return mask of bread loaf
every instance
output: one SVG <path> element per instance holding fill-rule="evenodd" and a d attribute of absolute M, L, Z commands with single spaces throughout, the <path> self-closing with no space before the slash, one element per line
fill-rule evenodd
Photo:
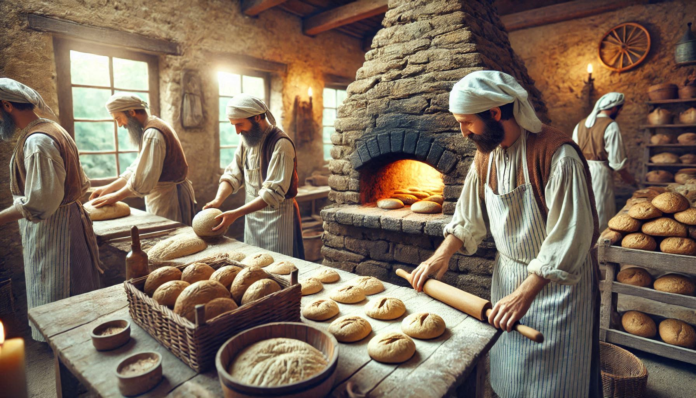
<path fill-rule="evenodd" d="M 159 242 L 148 251 L 149 259 L 170 260 L 186 256 L 197 253 L 206 249 L 208 245 L 201 238 L 192 233 L 188 233 L 174 236 Z"/>
<path fill-rule="evenodd" d="M 645 223 L 642 228 L 642 232 L 648 235 L 660 237 L 686 237 L 687 231 L 684 225 L 670 218 L 662 217 Z"/>
<path fill-rule="evenodd" d="M 641 268 L 630 267 L 632 268 L 626 268 L 620 271 L 617 276 L 617 281 L 621 283 L 642 287 L 651 287 L 653 283 L 652 275 L 645 270 Z"/>
<path fill-rule="evenodd" d="M 165 283 L 158 287 L 153 294 L 153 300 L 159 304 L 169 307 L 170 309 L 174 308 L 176 301 L 179 296 L 190 284 L 187 282 L 179 280 L 174 280 Z"/>
<path fill-rule="evenodd" d="M 649 182 L 662 182 L 662 183 L 674 181 L 674 175 L 668 171 L 662 170 L 654 170 L 646 173 L 646 180 Z"/>
<path fill-rule="evenodd" d="M 241 300 L 241 306 L 246 304 L 260 299 L 266 296 L 281 290 L 281 286 L 275 281 L 271 279 L 262 279 L 253 283 L 246 291 L 243 296 Z"/>
<path fill-rule="evenodd" d="M 393 194 L 391 198 L 396 199 L 400 201 L 405 205 L 411 205 L 419 200 L 418 199 L 417 197 L 410 194 Z"/>
<path fill-rule="evenodd" d="M 216 281 L 222 284 L 225 288 L 229 290 L 233 282 L 237 276 L 242 270 L 242 268 L 237 266 L 222 266 L 212 274 L 209 279 Z"/>
<path fill-rule="evenodd" d="M 625 248 L 653 251 L 657 248 L 657 244 L 654 238 L 645 234 L 641 233 L 633 233 L 625 236 L 621 242 L 621 246 Z"/>
<path fill-rule="evenodd" d="M 608 239 L 609 240 L 611 245 L 613 245 L 618 242 L 619 242 L 623 239 L 623 235 L 619 232 L 611 230 L 612 229 L 606 228 L 608 229 L 604 230 L 600 236 L 599 240 L 600 242 L 606 239 Z"/>
<path fill-rule="evenodd" d="M 300 281 L 301 287 L 301 294 L 302 296 L 315 294 L 323 290 L 323 285 L 318 279 L 314 278 L 308 278 Z"/>
<path fill-rule="evenodd" d="M 302 311 L 302 314 L 305 318 L 316 321 L 323 321 L 327 320 L 331 318 L 339 313 L 339 308 L 337 304 L 333 300 L 321 299 L 317 299 L 310 303 L 305 306 Z"/>
<path fill-rule="evenodd" d="M 364 291 L 365 295 L 373 295 L 381 292 L 385 290 L 384 286 L 380 280 L 374 277 L 370 276 L 361 276 L 354 279 L 350 282 L 351 285 L 356 286 L 360 288 Z"/>
<path fill-rule="evenodd" d="M 690 208 L 680 212 L 674 213 L 674 217 L 677 221 L 687 225 L 696 226 L 696 208 Z"/>
<path fill-rule="evenodd" d="M 444 201 L 444 199 L 442 195 L 433 195 L 425 198 L 424 201 L 433 202 L 442 205 Z"/>
<path fill-rule="evenodd" d="M 259 253 L 246 257 L 241 263 L 247 265 L 254 267 L 265 267 L 271 264 L 275 261 L 271 255 L 267 253 Z"/>
<path fill-rule="evenodd" d="M 668 237 L 663 240 L 660 244 L 660 250 L 665 253 L 677 254 L 686 255 L 696 255 L 696 241 L 688 238 Z"/>
<path fill-rule="evenodd" d="M 111 205 L 107 205 L 97 208 L 93 207 L 93 200 L 84 204 L 83 206 L 89 217 L 93 221 L 101 221 L 115 219 L 128 216 L 131 214 L 130 207 L 125 203 L 121 202 L 117 202 Z"/>
<path fill-rule="evenodd" d="M 371 358 L 379 362 L 388 363 L 401 363 L 407 361 L 415 354 L 416 348 L 415 344 L 411 338 L 399 332 L 386 332 L 372 338 L 368 344 L 368 353 Z"/>
<path fill-rule="evenodd" d="M 635 219 L 642 220 L 646 220 L 661 217 L 663 213 L 653 205 L 649 202 L 644 202 L 632 205 L 628 212 L 629 216 Z"/>
<path fill-rule="evenodd" d="M 651 201 L 660 194 L 664 191 L 655 189 L 657 187 L 649 187 L 647 188 L 634 191 L 632 197 L 637 198 L 647 198 Z"/>
<path fill-rule="evenodd" d="M 674 179 L 676 183 L 681 184 L 686 184 L 687 182 L 688 181 L 692 179 L 696 179 L 696 168 L 682 168 L 675 174 L 675 178 Z"/>
<path fill-rule="evenodd" d="M 365 300 L 366 296 L 364 291 L 362 288 L 351 285 L 347 285 L 335 290 L 330 294 L 330 298 L 340 303 L 351 304 L 357 303 Z"/>
<path fill-rule="evenodd" d="M 229 298 L 229 292 L 220 282 L 206 280 L 194 283 L 184 289 L 178 297 L 174 307 L 174 312 L 192 322 L 195 322 L 195 306 L 201 304 L 205 304 L 216 298 Z"/>
<path fill-rule="evenodd" d="M 377 201 L 377 206 L 382 209 L 399 209 L 404 207 L 404 204 L 401 200 L 397 199 L 390 198 L 388 199 L 382 199 Z"/>
<path fill-rule="evenodd" d="M 205 304 L 205 320 L 207 321 L 212 319 L 222 314 L 233 310 L 239 307 L 237 305 L 231 298 L 216 298 Z"/>
<path fill-rule="evenodd" d="M 268 278 L 269 276 L 262 268 L 254 267 L 248 267 L 239 272 L 239 273 L 232 283 L 230 290 L 233 298 L 237 303 L 241 303 L 241 299 L 248 288 L 255 282 L 259 280 Z"/>
<path fill-rule="evenodd" d="M 696 154 L 688 153 L 690 154 L 685 154 L 681 156 L 680 155 L 680 159 L 681 163 L 688 164 L 696 164 Z"/>
<path fill-rule="evenodd" d="M 177 280 L 181 280 L 182 272 L 177 268 L 169 266 L 165 266 L 157 269 L 153 271 L 149 274 L 147 278 L 143 289 L 146 294 L 151 297 L 158 288 L 165 283 L 171 281 Z"/>
<path fill-rule="evenodd" d="M 627 311 L 622 317 L 622 325 L 625 331 L 631 334 L 647 338 L 652 338 L 656 336 L 657 332 L 657 328 L 655 322 L 650 317 L 643 313 L 636 311 Z"/>
<path fill-rule="evenodd" d="M 660 145 L 669 144 L 674 142 L 674 137 L 670 135 L 664 134 L 656 134 L 652 136 L 650 140 L 651 144 L 656 145 Z"/>
<path fill-rule="evenodd" d="M 229 259 L 234 261 L 241 262 L 245 257 L 246 259 L 246 254 L 243 253 L 238 251 L 234 251 L 227 253 Z"/>
<path fill-rule="evenodd" d="M 688 144 L 686 145 L 692 144 L 696 144 L 696 133 L 690 132 L 680 134 L 677 138 L 678 143 L 683 144 Z"/>
<path fill-rule="evenodd" d="M 608 221 L 608 225 L 612 230 L 621 232 L 628 233 L 639 231 L 641 226 L 641 222 L 632 218 L 626 214 L 618 214 Z"/>
<path fill-rule="evenodd" d="M 427 214 L 436 214 L 442 212 L 442 207 L 439 203 L 426 201 L 424 200 L 415 203 L 411 205 L 411 211 L 416 213 Z"/>
<path fill-rule="evenodd" d="M 689 208 L 690 204 L 687 198 L 682 195 L 678 193 L 672 192 L 666 192 L 659 195 L 653 199 L 651 203 L 657 208 L 664 213 L 670 214 L 680 212 L 685 210 Z"/>
<path fill-rule="evenodd" d="M 696 333 L 692 326 L 680 320 L 672 319 L 666 319 L 659 324 L 659 333 L 662 340 L 669 344 L 689 348 L 696 348 Z"/>
<path fill-rule="evenodd" d="M 392 320 L 398 318 L 404 314 L 406 310 L 404 303 L 400 299 L 392 297 L 382 297 L 375 300 L 371 300 L 365 307 L 365 314 L 372 318 L 383 320 Z"/>
<path fill-rule="evenodd" d="M 340 275 L 335 270 L 328 268 L 324 267 L 312 276 L 317 279 L 323 283 L 334 283 L 340 280 Z"/>
<path fill-rule="evenodd" d="M 339 342 L 349 343 L 361 340 L 369 335 L 372 330 L 370 323 L 361 317 L 357 316 L 345 316 L 338 318 L 331 323 L 328 330 Z"/>
<path fill-rule="evenodd" d="M 653 156 L 650 159 L 651 162 L 657 164 L 671 164 L 680 163 L 680 161 L 679 156 L 673 153 L 668 152 L 664 152 Z"/>
<path fill-rule="evenodd" d="M 294 264 L 288 261 L 281 261 L 271 265 L 267 268 L 268 272 L 275 274 L 284 275 L 288 275 L 292 273 L 297 268 Z"/>
<path fill-rule="evenodd" d="M 671 293 L 693 296 L 696 291 L 696 286 L 692 280 L 686 276 L 674 274 L 668 274 L 656 279 L 653 286 L 655 290 Z"/>
<path fill-rule="evenodd" d="M 428 193 L 420 191 L 410 191 L 409 194 L 410 194 L 417 197 L 420 200 L 422 200 L 430 196 Z"/>
<path fill-rule="evenodd" d="M 421 313 L 415 313 L 408 316 L 402 321 L 401 330 L 410 337 L 421 339 L 432 339 L 438 337 L 443 334 L 446 328 L 445 321 L 439 316 L 432 313 L 423 312 Z"/>
<path fill-rule="evenodd" d="M 194 232 L 200 237 L 211 237 L 224 235 L 228 228 L 223 228 L 213 232 L 213 228 L 220 224 L 222 220 L 218 220 L 215 218 L 223 213 L 220 209 L 210 208 L 201 211 L 193 217 L 192 225 Z"/>
<path fill-rule="evenodd" d="M 215 271 L 212 267 L 204 263 L 195 263 L 186 267 L 183 272 L 181 279 L 191 284 L 200 281 L 205 280 L 209 280 Z"/>

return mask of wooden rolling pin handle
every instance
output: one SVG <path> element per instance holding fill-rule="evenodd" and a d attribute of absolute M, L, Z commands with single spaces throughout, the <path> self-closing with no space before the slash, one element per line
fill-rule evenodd
<path fill-rule="evenodd" d="M 513 327 L 513 329 L 525 337 L 537 343 L 543 343 L 544 337 L 542 333 L 530 327 L 520 324 L 518 321 Z M 486 312 L 487 319 L 492 311 L 492 310 L 488 309 Z"/>

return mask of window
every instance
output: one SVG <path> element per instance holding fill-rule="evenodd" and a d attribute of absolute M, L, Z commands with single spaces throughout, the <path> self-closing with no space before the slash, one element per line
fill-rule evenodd
<path fill-rule="evenodd" d="M 346 89 L 328 88 L 324 88 L 323 93 L 323 121 L 322 119 L 323 133 L 324 159 L 325 161 L 331 160 L 330 151 L 333 145 L 331 141 L 331 136 L 335 131 L 334 125 L 337 114 L 337 108 L 342 104 L 347 95 Z"/>
<path fill-rule="evenodd" d="M 270 89 L 268 76 L 262 73 L 247 72 L 244 74 L 231 73 L 222 71 L 218 72 L 219 94 L 219 132 L 220 154 L 220 167 L 224 169 L 233 160 L 236 149 L 239 145 L 240 138 L 237 134 L 234 127 L 230 122 L 226 115 L 226 106 L 228 101 L 237 94 L 248 94 L 263 99 L 266 104 L 269 105 L 269 98 L 268 94 Z"/>
<path fill-rule="evenodd" d="M 85 43 L 61 42 L 56 49 L 56 58 L 59 80 L 59 94 L 61 123 L 74 138 L 80 153 L 80 160 L 87 176 L 98 184 L 110 182 L 126 169 L 137 157 L 138 147 L 130 142 L 127 130 L 118 126 L 104 106 L 112 94 L 119 92 L 126 92 L 134 94 L 146 100 L 150 106 L 149 113 L 159 114 L 157 84 L 157 57 L 122 50 L 105 48 Z"/>

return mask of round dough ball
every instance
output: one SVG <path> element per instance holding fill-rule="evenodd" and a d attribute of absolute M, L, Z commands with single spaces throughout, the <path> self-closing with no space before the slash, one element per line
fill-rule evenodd
<path fill-rule="evenodd" d="M 402 321 L 401 330 L 410 337 L 421 339 L 431 339 L 436 338 L 442 335 L 446 328 L 445 321 L 439 316 L 432 313 L 423 312 L 421 313 L 415 313 L 408 316 Z"/>
<path fill-rule="evenodd" d="M 316 321 L 323 321 L 327 320 L 331 318 L 339 313 L 339 308 L 337 304 L 333 300 L 321 299 L 317 299 L 306 305 L 302 310 L 302 314 L 305 318 Z"/>
<path fill-rule="evenodd" d="M 246 304 L 260 299 L 266 296 L 281 290 L 281 286 L 275 281 L 271 279 L 262 279 L 253 283 L 246 291 L 243 296 L 241 300 L 241 306 Z"/>
<path fill-rule="evenodd" d="M 216 281 L 205 280 L 194 283 L 184 289 L 178 297 L 175 303 L 174 312 L 192 322 L 195 322 L 195 306 L 201 304 L 205 304 L 214 299 L 219 298 L 229 298 L 229 291 L 223 285 Z"/>
<path fill-rule="evenodd" d="M 658 209 L 648 201 L 640 203 L 635 204 L 629 209 L 628 214 L 631 217 L 638 220 L 646 220 L 661 217 L 663 213 Z"/>
<path fill-rule="evenodd" d="M 391 198 L 392 199 L 396 199 L 400 201 L 405 205 L 411 205 L 417 202 L 418 198 L 417 197 L 410 194 L 393 194 Z"/>
<path fill-rule="evenodd" d="M 328 331 L 340 342 L 347 343 L 359 341 L 368 336 L 372 330 L 370 323 L 362 317 L 356 316 L 343 316 L 333 321 L 329 326 Z"/>
<path fill-rule="evenodd" d="M 411 211 L 416 213 L 427 214 L 436 214 L 442 212 L 442 207 L 439 203 L 422 200 L 411 205 Z"/>
<path fill-rule="evenodd" d="M 396 332 L 386 332 L 372 338 L 368 344 L 368 353 L 371 358 L 379 362 L 388 363 L 402 363 L 407 361 L 415 354 L 416 346 L 412 339 L 402 333 Z"/>
<path fill-rule="evenodd" d="M 215 269 L 204 263 L 195 263 L 186 267 L 183 271 L 181 279 L 191 284 L 196 282 L 205 280 L 209 280 L 211 276 L 215 273 Z"/>
<path fill-rule="evenodd" d="M 696 133 L 691 132 L 687 132 L 682 134 L 677 137 L 677 141 L 681 144 L 696 144 Z"/>
<path fill-rule="evenodd" d="M 645 223 L 642 227 L 642 232 L 648 235 L 662 237 L 687 237 L 687 230 L 685 226 L 670 218 L 663 217 Z"/>
<path fill-rule="evenodd" d="M 242 268 L 237 266 L 223 266 L 217 270 L 210 276 L 209 280 L 214 280 L 219 282 L 229 290 L 233 282 L 237 276 L 242 270 Z"/>
<path fill-rule="evenodd" d="M 315 294 L 323 290 L 323 285 L 318 279 L 314 278 L 307 278 L 307 279 L 300 281 L 301 287 L 301 294 L 302 296 Z"/>
<path fill-rule="evenodd" d="M 213 228 L 220 224 L 221 220 L 216 220 L 216 217 L 223 213 L 220 209 L 210 208 L 201 211 L 193 218 L 192 225 L 194 232 L 200 237 L 211 237 L 224 235 L 227 231 L 228 228 L 224 228 L 213 232 Z"/>
<path fill-rule="evenodd" d="M 392 297 L 383 297 L 370 301 L 365 307 L 365 314 L 372 318 L 382 320 L 392 320 L 398 318 L 404 314 L 406 310 L 405 304 L 400 299 Z"/>
<path fill-rule="evenodd" d="M 643 313 L 636 311 L 627 311 L 622 317 L 622 325 L 625 331 L 631 334 L 647 338 L 652 338 L 656 336 L 657 332 L 657 327 L 652 318 Z"/>
<path fill-rule="evenodd" d="M 444 203 L 444 199 L 442 195 L 432 195 L 430 196 L 425 198 L 424 201 L 433 202 L 437 203 L 441 205 Z"/>
<path fill-rule="evenodd" d="M 696 208 L 691 208 L 674 214 L 675 220 L 682 223 L 687 225 L 696 226 Z"/>
<path fill-rule="evenodd" d="M 239 272 L 239 273 L 232 283 L 230 290 L 233 298 L 239 304 L 247 289 L 255 282 L 259 280 L 268 278 L 269 276 L 263 269 L 256 267 L 248 267 Z"/>
<path fill-rule="evenodd" d="M 621 242 L 621 246 L 625 248 L 629 248 L 633 249 L 653 251 L 657 248 L 657 244 L 654 238 L 648 235 L 641 233 L 632 233 L 625 236 Z"/>
<path fill-rule="evenodd" d="M 205 320 L 207 321 L 212 319 L 222 314 L 233 310 L 239 307 L 237 305 L 231 298 L 218 298 L 212 300 L 205 305 Z"/>
<path fill-rule="evenodd" d="M 654 170 L 646 173 L 646 180 L 649 182 L 670 182 L 674 181 L 674 175 L 668 171 L 662 170 Z"/>
<path fill-rule="evenodd" d="M 158 287 L 155 291 L 153 295 L 153 300 L 159 304 L 166 306 L 171 309 L 175 306 L 176 301 L 179 296 L 190 284 L 187 282 L 179 280 L 174 280 L 165 283 Z"/>
<path fill-rule="evenodd" d="M 233 251 L 228 253 L 227 254 L 229 259 L 235 261 L 240 262 L 246 258 L 246 254 L 243 253 L 238 251 Z"/>
<path fill-rule="evenodd" d="M 271 255 L 266 253 L 258 253 L 251 256 L 246 257 L 241 263 L 253 267 L 265 267 L 271 264 L 275 261 Z"/>
<path fill-rule="evenodd" d="M 621 283 L 642 287 L 651 287 L 653 283 L 652 275 L 645 270 L 641 268 L 630 267 L 632 268 L 626 268 L 620 271 L 617 276 L 617 281 Z"/>
<path fill-rule="evenodd" d="M 347 285 L 335 290 L 330 294 L 330 298 L 340 303 L 351 304 L 358 303 L 365 300 L 366 296 L 364 290 L 359 287 L 351 285 Z"/>
<path fill-rule="evenodd" d="M 677 254 L 686 255 L 696 255 L 696 241 L 688 238 L 668 237 L 663 240 L 660 244 L 660 250 L 665 253 Z"/>
<path fill-rule="evenodd" d="M 385 290 L 383 283 L 378 279 L 374 277 L 370 276 L 362 276 L 356 278 L 350 282 L 351 285 L 356 286 L 360 288 L 364 291 L 365 295 L 373 295 L 381 292 Z"/>
<path fill-rule="evenodd" d="M 659 324 L 659 333 L 662 340 L 667 343 L 670 344 L 688 348 L 692 348 L 696 347 L 696 333 L 691 325 L 679 320 L 673 319 L 666 319 Z"/>
<path fill-rule="evenodd" d="M 678 193 L 672 192 L 666 192 L 659 195 L 652 200 L 652 204 L 658 209 L 664 213 L 670 214 L 680 212 L 685 210 L 689 208 L 690 204 L 687 198 L 682 195 Z"/>
<path fill-rule="evenodd" d="M 611 245 L 621 241 L 623 238 L 623 234 L 619 233 L 621 232 L 611 230 L 611 229 L 607 228 L 600 236 L 600 241 L 607 239 L 609 240 Z"/>
<path fill-rule="evenodd" d="M 147 295 L 151 297 L 158 288 L 165 283 L 170 281 L 181 280 L 182 276 L 181 270 L 177 268 L 169 266 L 165 266 L 157 269 L 151 272 L 148 276 L 145 283 L 144 287 L 144 291 Z"/>
<path fill-rule="evenodd" d="M 656 279 L 653 285 L 655 290 L 671 293 L 693 296 L 696 291 L 696 286 L 692 280 L 685 276 L 674 274 L 668 274 Z"/>
<path fill-rule="evenodd" d="M 291 262 L 287 261 L 281 261 L 276 263 L 275 263 L 268 267 L 267 271 L 274 274 L 284 275 L 288 275 L 292 273 L 296 269 L 297 269 L 295 265 Z"/>
<path fill-rule="evenodd" d="M 340 280 L 340 276 L 339 273 L 332 269 L 328 268 L 323 268 L 318 272 L 313 277 L 317 279 L 323 283 L 334 283 Z"/>
<path fill-rule="evenodd" d="M 377 201 L 377 207 L 381 208 L 382 209 L 399 209 L 404 207 L 404 203 L 400 200 L 391 198 L 387 199 L 381 199 Z"/>
<path fill-rule="evenodd" d="M 608 225 L 612 230 L 627 233 L 635 232 L 639 231 L 641 226 L 641 222 L 633 218 L 626 214 L 618 214 L 608 221 Z"/>

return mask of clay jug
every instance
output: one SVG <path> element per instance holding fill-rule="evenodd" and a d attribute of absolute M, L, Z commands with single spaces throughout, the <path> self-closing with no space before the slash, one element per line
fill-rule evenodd
<path fill-rule="evenodd" d="M 648 116 L 648 122 L 652 125 L 661 125 L 670 124 L 673 118 L 672 112 L 666 109 L 658 107 L 652 112 Z"/>
<path fill-rule="evenodd" d="M 148 255 L 142 250 L 137 226 L 133 226 L 131 229 L 132 249 L 126 256 L 126 280 L 130 280 L 130 279 L 148 275 L 149 274 L 148 263 Z"/>
<path fill-rule="evenodd" d="M 696 124 L 696 108 L 692 107 L 684 111 L 679 114 L 679 122 L 683 124 Z"/>

